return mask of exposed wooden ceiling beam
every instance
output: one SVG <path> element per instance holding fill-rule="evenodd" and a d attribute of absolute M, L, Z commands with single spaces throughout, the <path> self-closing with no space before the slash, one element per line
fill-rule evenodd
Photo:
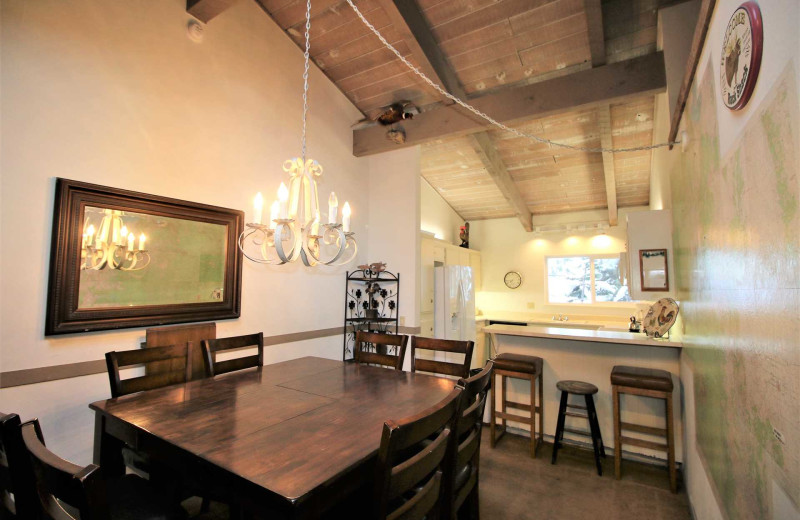
<path fill-rule="evenodd" d="M 512 178 L 489 135 L 485 132 L 479 132 L 471 136 L 473 148 L 485 167 L 488 173 L 521 222 L 524 229 L 529 232 L 533 231 L 532 214 L 521 194 L 518 187 Z"/>
<path fill-rule="evenodd" d="M 394 27 L 404 36 L 417 62 L 432 80 L 436 81 L 450 93 L 458 98 L 466 99 L 467 95 L 460 83 L 457 76 L 432 33 L 428 24 L 415 0 L 379 0 L 380 5 L 388 15 Z M 490 176 L 521 222 L 525 230 L 529 232 L 533 230 L 531 213 L 490 137 L 486 131 L 473 133 L 470 137 L 472 146 Z M 448 98 L 442 96 L 442 101 L 449 102 Z"/>
<path fill-rule="evenodd" d="M 676 140 L 680 123 L 700 59 L 708 31 L 716 0 L 702 0 L 697 22 L 682 83 L 671 120 L 671 124 L 668 139 L 670 143 Z M 668 147 L 671 150 L 673 146 Z"/>
<path fill-rule="evenodd" d="M 584 0 L 584 4 L 592 66 L 597 67 L 606 64 L 606 57 L 601 0 Z"/>
<path fill-rule="evenodd" d="M 510 123 L 537 118 L 580 108 L 593 107 L 601 104 L 618 103 L 648 94 L 662 93 L 666 88 L 666 79 L 663 52 L 651 54 L 524 86 L 506 89 L 471 100 L 473 106 L 501 122 Z M 364 156 L 416 145 L 437 139 L 459 136 L 484 131 L 488 125 L 484 120 L 451 105 L 425 112 L 404 123 L 406 141 L 402 145 L 386 140 L 385 129 L 376 126 L 355 130 L 353 136 L 353 152 L 355 156 Z"/>
<path fill-rule="evenodd" d="M 204 23 L 208 23 L 212 19 L 224 11 L 236 2 L 236 0 L 187 0 L 186 7 L 187 12 Z"/>
<path fill-rule="evenodd" d="M 615 227 L 618 223 L 618 212 L 614 158 L 614 154 L 610 152 L 602 152 L 609 219 L 609 224 Z M 610 105 L 606 104 L 598 108 L 597 113 L 597 119 L 600 135 L 602 148 L 609 149 L 613 147 L 611 131 L 611 120 Z"/>

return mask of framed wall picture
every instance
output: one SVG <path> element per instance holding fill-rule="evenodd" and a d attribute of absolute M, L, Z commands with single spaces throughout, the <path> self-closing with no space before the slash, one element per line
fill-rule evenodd
<path fill-rule="evenodd" d="M 668 272 L 667 253 L 667 249 L 647 249 L 639 251 L 641 286 L 642 291 L 669 291 L 669 281 Z"/>
<path fill-rule="evenodd" d="M 242 255 L 236 244 L 243 227 L 244 215 L 241 211 L 58 178 L 56 188 L 45 333 L 49 335 L 235 318 L 240 316 Z"/>

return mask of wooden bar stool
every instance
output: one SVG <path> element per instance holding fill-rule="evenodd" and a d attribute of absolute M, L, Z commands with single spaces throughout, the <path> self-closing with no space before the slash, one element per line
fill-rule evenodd
<path fill-rule="evenodd" d="M 615 454 L 615 479 L 621 479 L 621 463 L 622 445 L 626 444 L 666 452 L 668 459 L 670 486 L 673 493 L 677 491 L 676 469 L 675 465 L 672 396 L 673 389 L 672 374 L 664 370 L 625 366 L 616 366 L 612 368 L 611 376 L 614 422 Z M 664 399 L 666 404 L 666 428 L 655 428 L 621 421 L 620 408 L 620 393 L 629 394 L 660 399 Z M 665 437 L 666 444 L 659 443 L 637 438 L 622 436 L 622 430 L 626 430 L 651 435 Z"/>
<path fill-rule="evenodd" d="M 491 421 L 490 426 L 491 448 L 495 447 L 497 441 L 506 432 L 508 420 L 530 425 L 531 435 L 531 457 L 535 458 L 536 452 L 543 441 L 543 410 L 542 401 L 543 389 L 542 374 L 543 360 L 539 357 L 522 355 L 510 353 L 501 353 L 494 358 L 494 374 L 491 379 L 495 380 L 495 376 L 500 376 L 501 400 L 501 411 L 496 411 L 496 394 L 493 393 L 491 403 Z M 506 377 L 530 380 L 530 405 L 507 400 Z M 507 413 L 505 408 L 508 407 L 529 412 L 530 417 Z M 496 421 L 497 417 L 502 420 L 502 430 L 499 436 L 495 437 Z M 539 421 L 538 436 L 536 433 L 536 414 L 539 414 Z M 538 405 L 536 398 L 536 382 L 538 378 Z M 499 388 L 493 381 L 492 388 Z"/>
<path fill-rule="evenodd" d="M 602 467 L 600 457 L 605 458 L 605 450 L 594 404 L 593 395 L 598 392 L 598 388 L 594 385 L 586 382 L 569 380 L 557 382 L 557 388 L 562 392 L 561 397 L 556 431 L 554 439 L 551 463 L 556 464 L 558 450 L 563 440 L 564 432 L 591 437 L 598 475 L 602 476 Z M 565 427 L 565 420 L 567 416 L 588 419 L 590 433 Z M 585 406 L 568 404 L 568 398 L 570 394 L 583 395 L 585 399 Z M 574 412 L 569 409 L 583 410 L 583 412 Z"/>

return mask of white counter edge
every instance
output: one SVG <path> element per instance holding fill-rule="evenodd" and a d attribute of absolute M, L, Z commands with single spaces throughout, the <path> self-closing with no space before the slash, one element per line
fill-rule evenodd
<path fill-rule="evenodd" d="M 620 332 L 597 330 L 591 330 L 571 328 L 571 329 L 555 327 L 499 325 L 489 325 L 481 328 L 482 332 L 490 334 L 509 335 L 515 336 L 592 342 L 667 348 L 682 348 L 682 342 L 649 338 L 643 335 L 626 332 Z"/>

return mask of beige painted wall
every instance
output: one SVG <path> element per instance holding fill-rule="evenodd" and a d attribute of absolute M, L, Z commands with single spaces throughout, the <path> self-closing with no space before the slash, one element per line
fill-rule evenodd
<path fill-rule="evenodd" d="M 420 264 L 420 189 L 419 182 L 421 149 L 417 146 L 368 157 L 370 206 L 368 235 L 369 239 L 368 262 L 385 262 L 389 271 L 400 274 L 400 289 L 399 312 L 401 325 L 417 327 L 419 323 L 420 286 L 419 282 Z"/>
<path fill-rule="evenodd" d="M 421 225 L 421 230 L 435 233 L 436 238 L 440 239 L 452 244 L 457 245 L 461 243 L 459 237 L 460 228 L 465 222 L 426 180 L 420 177 Z"/>
<path fill-rule="evenodd" d="M 476 296 L 477 307 L 486 314 L 495 311 L 527 312 L 552 314 L 612 316 L 621 317 L 629 316 L 637 309 L 634 303 L 580 304 L 568 304 L 554 305 L 548 304 L 545 289 L 545 257 L 552 256 L 591 254 L 602 254 L 617 255 L 625 250 L 625 219 L 628 209 L 620 209 L 619 226 L 607 228 L 602 235 L 595 231 L 571 231 L 544 233 L 537 235 L 525 231 L 516 218 L 472 221 L 470 246 L 481 251 L 482 289 Z M 605 210 L 535 217 L 534 225 L 546 225 L 571 222 L 601 222 L 608 219 Z M 512 290 L 504 286 L 503 277 L 509 271 L 517 271 L 522 275 L 523 283 L 518 289 Z"/>
<path fill-rule="evenodd" d="M 798 337 L 800 329 L 796 261 L 799 247 L 796 218 L 785 211 L 798 203 L 800 188 L 796 164 L 800 147 L 796 115 L 792 116 L 794 135 L 784 127 L 779 135 L 768 135 L 765 130 L 773 118 L 796 112 L 800 101 L 796 87 L 800 82 L 800 40 L 796 29 L 800 16 L 800 4 L 792 0 L 760 1 L 765 31 L 764 54 L 758 82 L 748 106 L 737 112 L 726 109 L 719 98 L 719 68 L 722 36 L 731 14 L 741 2 L 734 0 L 718 1 L 681 126 L 689 132 L 687 151 L 655 151 L 652 185 L 671 190 L 679 297 L 683 309 L 684 347 L 681 362 L 681 377 L 684 394 L 684 469 L 687 489 L 696 518 L 800 518 L 800 464 L 798 460 L 798 408 L 791 389 L 800 384 Z M 795 90 L 777 90 L 782 73 L 794 78 Z M 790 92 L 780 113 L 768 112 L 782 92 Z M 666 139 L 666 126 L 657 111 L 656 140 Z M 791 432 L 783 445 L 774 438 L 772 427 Z M 783 177 L 778 160 L 788 164 L 786 182 L 776 189 L 776 177 Z"/>
<path fill-rule="evenodd" d="M 135 349 L 144 338 L 144 329 L 45 338 L 43 334 L 54 187 L 56 176 L 244 210 L 251 217 L 251 202 L 256 190 L 270 197 L 284 176 L 281 162 L 299 152 L 302 74 L 302 52 L 252 1 L 238 2 L 206 26 L 205 40 L 198 45 L 187 38 L 184 0 L 101 2 L 85 0 L 2 1 L 0 120 L 2 127 L 0 249 L 2 293 L 0 303 L 0 372 L 99 359 L 110 349 Z M 242 318 L 218 323 L 218 336 L 262 331 L 270 335 L 341 326 L 344 268 L 311 272 L 299 266 L 276 268 L 245 263 L 243 275 Z M 315 67 L 310 75 L 309 153 L 325 167 L 320 192 L 335 189 L 341 201 L 350 200 L 354 230 L 361 240 L 358 264 L 369 257 L 367 218 L 381 213 L 370 205 L 368 161 L 353 158 L 350 124 L 362 116 Z M 82 464 L 90 461 L 93 422 L 87 403 L 110 396 L 105 376 L 87 377 L 1 390 L 2 411 L 18 411 L 24 419 L 40 416 L 49 445 L 66 457 Z M 266 348 L 267 363 L 304 355 L 341 356 L 341 336 Z M 409 236 L 416 236 L 419 225 L 408 224 Z"/>

